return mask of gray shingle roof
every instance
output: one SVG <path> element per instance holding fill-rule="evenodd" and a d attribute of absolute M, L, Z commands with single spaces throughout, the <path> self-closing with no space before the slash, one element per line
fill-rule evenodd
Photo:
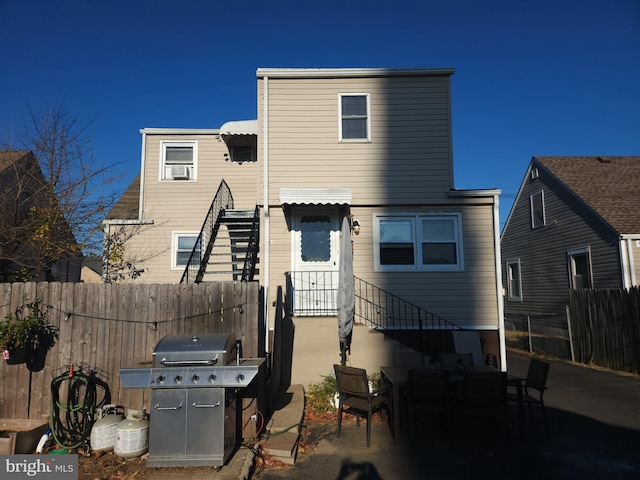
<path fill-rule="evenodd" d="M 4 171 L 7 168 L 26 155 L 31 151 L 28 150 L 10 150 L 6 151 L 0 151 L 0 172 Z"/>
<path fill-rule="evenodd" d="M 129 220 L 138 218 L 140 186 L 140 174 L 138 174 L 113 207 L 106 216 L 106 219 L 111 220 Z"/>
<path fill-rule="evenodd" d="M 639 206 L 640 188 L 640 156 L 583 156 L 561 157 L 542 157 L 536 156 L 532 159 L 538 162 L 614 228 L 620 234 L 640 234 L 640 210 Z"/>

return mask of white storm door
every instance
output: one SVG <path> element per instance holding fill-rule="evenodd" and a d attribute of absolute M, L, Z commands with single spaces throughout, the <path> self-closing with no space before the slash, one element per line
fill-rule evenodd
<path fill-rule="evenodd" d="M 292 279 L 294 290 L 294 314 L 311 316 L 316 315 L 335 315 L 336 309 L 336 297 L 338 278 L 339 240 L 338 211 L 337 207 L 297 207 L 293 213 L 293 258 Z"/>

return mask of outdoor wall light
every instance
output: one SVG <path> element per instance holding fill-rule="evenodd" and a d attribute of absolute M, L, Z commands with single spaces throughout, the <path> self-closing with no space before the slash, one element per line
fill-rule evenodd
<path fill-rule="evenodd" d="M 355 235 L 359 235 L 360 231 L 360 225 L 358 220 L 356 219 L 354 219 L 352 223 L 352 228 Z"/>

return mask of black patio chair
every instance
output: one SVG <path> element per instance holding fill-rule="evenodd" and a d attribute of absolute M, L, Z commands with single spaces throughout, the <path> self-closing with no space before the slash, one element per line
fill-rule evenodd
<path fill-rule="evenodd" d="M 523 401 L 528 407 L 532 426 L 534 426 L 533 410 L 531 406 L 535 405 L 541 408 L 547 434 L 550 439 L 551 435 L 543 397 L 546 389 L 546 385 L 550 364 L 535 358 L 531 358 L 528 369 L 527 376 L 524 383 Z M 517 401 L 517 394 L 509 391 L 508 398 L 509 401 Z"/>
<path fill-rule="evenodd" d="M 465 374 L 463 394 L 461 404 L 463 426 L 467 440 L 470 446 L 471 431 L 477 418 L 487 419 L 502 424 L 509 447 L 511 437 L 509 428 L 507 398 L 507 372 L 497 371 L 471 371 Z"/>
<path fill-rule="evenodd" d="M 339 398 L 337 433 L 340 436 L 343 413 L 355 415 L 357 424 L 359 427 L 361 417 L 367 418 L 367 447 L 370 447 L 371 427 L 372 415 L 376 412 L 381 411 L 388 406 L 388 399 L 385 393 L 389 385 L 384 385 L 377 389 L 370 391 L 367 373 L 365 369 L 346 366 L 335 364 L 334 368 L 336 379 Z"/>
<path fill-rule="evenodd" d="M 447 434 L 450 442 L 452 439 L 452 429 L 453 429 L 451 408 L 452 392 L 449 380 L 449 372 L 445 370 L 426 369 L 413 369 L 409 370 L 407 389 L 407 399 L 409 415 L 410 433 L 412 439 L 416 437 L 416 429 L 420 424 L 420 420 L 425 416 L 429 414 L 437 414 L 446 421 Z"/>

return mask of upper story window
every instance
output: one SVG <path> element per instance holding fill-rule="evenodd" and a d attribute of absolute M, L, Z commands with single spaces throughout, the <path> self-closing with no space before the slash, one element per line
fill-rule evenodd
<path fill-rule="evenodd" d="M 545 225 L 545 216 L 544 197 L 543 190 L 535 193 L 530 196 L 531 228 L 537 228 Z"/>
<path fill-rule="evenodd" d="M 354 93 L 339 95 L 340 101 L 340 141 L 370 141 L 369 94 Z"/>
<path fill-rule="evenodd" d="M 161 142 L 161 180 L 170 181 L 175 181 L 196 180 L 196 175 L 197 147 L 197 142 L 193 141 L 173 141 L 169 142 Z"/>
<path fill-rule="evenodd" d="M 514 260 L 510 260 L 506 262 L 508 296 L 508 300 L 514 302 L 512 301 L 522 302 L 522 292 L 521 275 L 520 262 L 519 258 Z"/>
<path fill-rule="evenodd" d="M 591 261 L 589 247 L 577 249 L 568 251 L 568 262 L 570 285 L 570 289 L 577 289 L 592 288 Z"/>
<path fill-rule="evenodd" d="M 417 213 L 413 214 L 374 214 L 374 247 L 375 267 L 376 271 L 460 271 L 464 270 L 462 250 L 461 215 L 457 213 Z"/>

